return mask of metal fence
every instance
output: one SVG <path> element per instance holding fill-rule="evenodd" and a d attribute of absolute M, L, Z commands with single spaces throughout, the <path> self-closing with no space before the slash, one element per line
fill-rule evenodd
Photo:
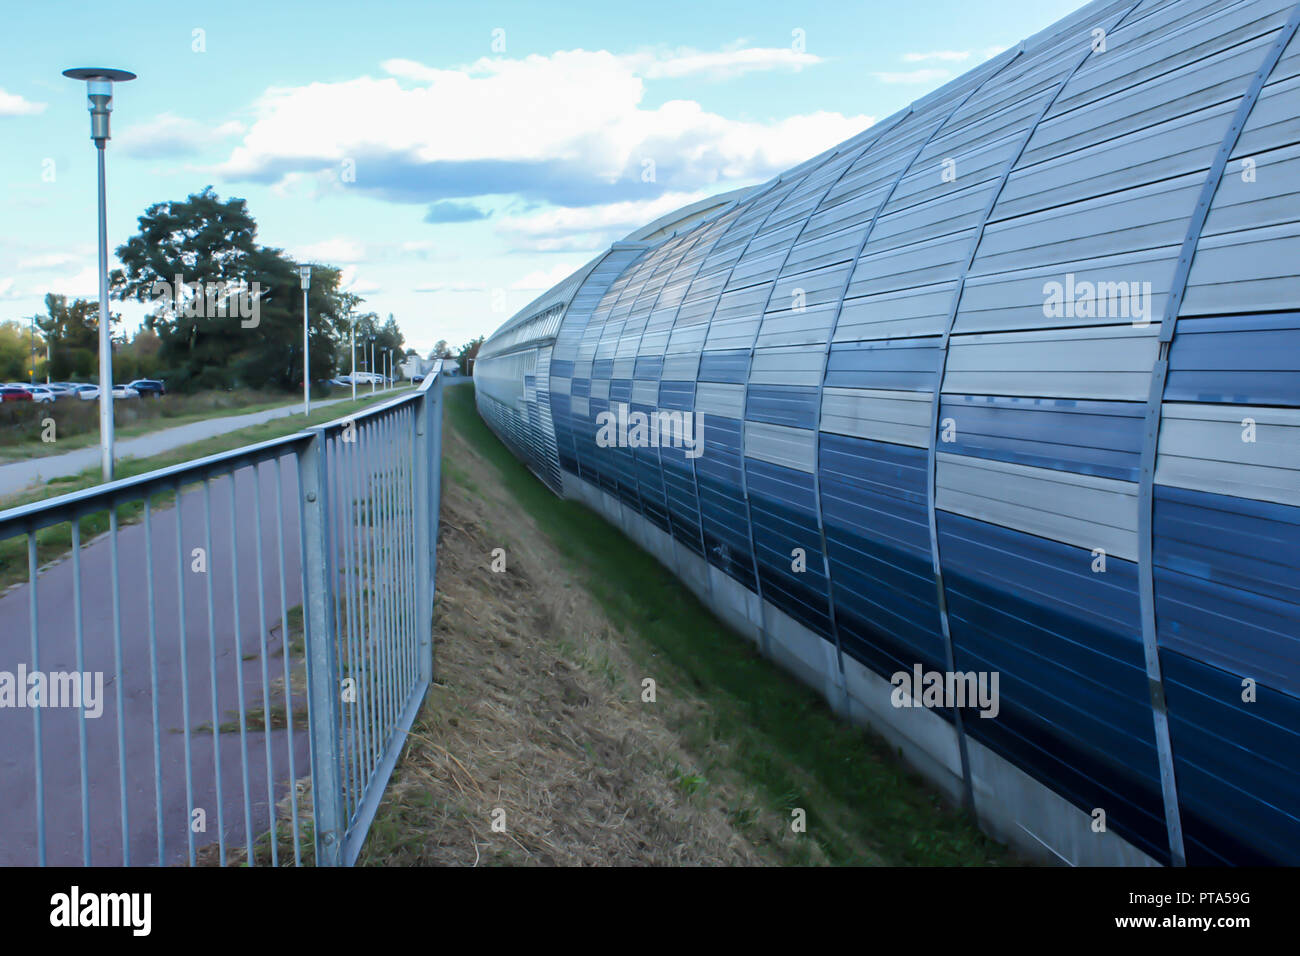
<path fill-rule="evenodd" d="M 0 864 L 149 864 L 350 865 L 355 861 L 432 675 L 432 616 L 439 496 L 442 382 L 437 367 L 419 388 L 352 416 L 288 436 L 0 512 L 0 568 L 26 568 L 26 576 L 0 596 Z"/>

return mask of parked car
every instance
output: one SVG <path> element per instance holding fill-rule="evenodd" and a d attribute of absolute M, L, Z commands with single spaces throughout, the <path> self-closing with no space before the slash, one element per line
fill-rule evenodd
<path fill-rule="evenodd" d="M 0 387 L 0 402 L 11 402 L 32 401 L 33 397 L 31 393 L 26 387 L 17 385 L 4 385 Z"/>
<path fill-rule="evenodd" d="M 47 387 L 38 385 L 27 388 L 32 396 L 33 401 L 39 403 L 53 403 L 56 399 L 56 395 Z"/>
<path fill-rule="evenodd" d="M 114 398 L 123 399 L 127 399 L 139 397 L 140 393 L 130 385 L 121 384 L 113 386 L 112 393 Z"/>
<path fill-rule="evenodd" d="M 74 393 L 79 400 L 88 401 L 98 400 L 99 396 L 99 387 L 92 385 L 85 384 L 75 386 Z"/>
<path fill-rule="evenodd" d="M 160 397 L 166 395 L 166 391 L 164 382 L 160 380 L 144 379 L 138 379 L 128 383 L 128 386 L 136 391 L 142 397 Z"/>
<path fill-rule="evenodd" d="M 71 397 L 75 391 L 76 386 L 70 383 L 56 382 L 52 382 L 45 386 L 54 396 L 57 399 Z"/>

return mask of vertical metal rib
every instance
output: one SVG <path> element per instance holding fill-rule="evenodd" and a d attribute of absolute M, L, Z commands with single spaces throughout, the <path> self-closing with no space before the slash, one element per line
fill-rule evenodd
<path fill-rule="evenodd" d="M 113 640 L 119 769 L 119 792 L 121 804 L 121 817 L 123 866 L 130 866 L 130 840 L 126 762 L 125 729 L 126 717 L 123 692 L 124 672 L 123 663 L 120 590 L 117 505 L 114 501 L 109 506 L 110 538 L 110 580 L 111 584 Z"/>
<path fill-rule="evenodd" d="M 369 439 L 369 424 L 358 427 L 352 467 L 357 535 L 357 613 L 358 635 L 357 653 L 359 658 L 364 747 L 362 763 L 357 767 L 362 787 L 374 762 L 376 747 L 376 718 L 377 696 L 374 682 L 372 642 L 373 638 L 373 604 L 371 599 L 373 578 L 370 551 L 372 543 L 367 454 Z"/>
<path fill-rule="evenodd" d="M 253 466 L 254 497 L 254 523 L 256 546 L 256 565 L 258 621 L 258 645 L 262 690 L 262 703 L 266 773 L 266 793 L 271 867 L 278 867 L 278 835 L 276 807 L 274 795 L 275 780 L 272 742 L 273 731 L 267 640 L 267 624 L 263 548 L 262 466 L 259 462 Z"/>
<path fill-rule="evenodd" d="M 193 826 L 194 804 L 190 698 L 189 693 L 188 638 L 186 622 L 185 570 L 189 565 L 183 543 L 183 528 L 182 485 L 179 478 L 174 485 L 175 500 L 178 614 L 178 637 L 181 674 L 182 722 L 184 742 L 186 798 L 187 813 L 185 823 L 187 842 L 187 858 L 190 866 L 196 865 L 196 852 Z"/>
<path fill-rule="evenodd" d="M 254 864 L 252 814 L 251 807 L 247 734 L 247 713 L 243 669 L 244 671 L 239 595 L 240 589 L 238 539 L 237 531 L 238 499 L 236 492 L 236 472 L 232 469 L 227 476 L 229 485 L 230 511 L 231 582 L 235 655 L 233 663 L 235 667 L 240 745 L 242 795 L 243 800 L 246 860 L 249 866 Z"/>
<path fill-rule="evenodd" d="M 341 435 L 335 446 L 334 497 L 338 520 L 339 559 L 342 566 L 341 586 L 336 621 L 340 631 L 340 642 L 343 661 L 340 666 L 342 679 L 352 681 L 353 701 L 343 703 L 341 710 L 345 732 L 341 741 L 345 771 L 343 776 L 346 796 L 345 810 L 350 820 L 356 801 L 356 729 L 357 698 L 354 634 L 354 603 L 352 595 L 353 572 L 352 563 L 352 500 L 346 477 L 350 442 Z"/>
<path fill-rule="evenodd" d="M 154 586 L 154 570 L 152 532 L 152 510 L 150 498 L 146 493 L 144 500 L 144 516 L 146 592 L 149 640 L 151 701 L 153 739 L 156 833 L 159 866 L 166 866 L 163 808 L 161 750 L 159 714 L 157 634 Z"/>
<path fill-rule="evenodd" d="M 47 861 L 44 779 L 42 728 L 42 707 L 32 707 L 33 726 L 38 865 L 45 866 Z M 30 531 L 27 536 L 30 648 L 33 672 L 40 672 L 38 596 L 38 562 L 36 533 Z"/>
<path fill-rule="evenodd" d="M 1282 55 L 1300 27 L 1300 5 L 1296 6 L 1276 37 L 1244 93 L 1208 171 L 1182 243 L 1160 327 L 1158 353 L 1153 367 L 1146 409 L 1138 488 L 1138 571 L 1144 653 L 1160 771 L 1162 792 L 1172 864 L 1179 867 L 1186 864 L 1185 850 L 1165 692 L 1160 661 L 1155 602 L 1153 501 L 1160 427 L 1171 346 L 1201 232 L 1230 157 L 1263 88 Z"/>
<path fill-rule="evenodd" d="M 1068 82 L 1083 65 L 1092 53 L 1090 38 L 1086 33 L 1082 39 L 1086 51 L 1063 76 L 1047 98 L 1035 119 L 1027 127 L 1017 148 L 1004 167 L 999 181 L 991 193 L 969 247 L 965 262 L 958 277 L 942 335 L 939 364 L 932 391 L 930 433 L 927 454 L 927 511 L 932 561 L 945 655 L 945 666 L 950 673 L 956 671 L 955 650 L 949 618 L 937 527 L 936 484 L 941 398 L 951 335 L 962 297 L 967 276 L 978 250 L 985 228 L 1003 189 L 1038 125 L 1062 92 Z M 965 795 L 968 808 L 974 811 L 973 784 L 970 777 L 968 746 L 961 712 L 955 706 L 952 711 L 959 738 L 960 753 L 965 777 Z M 1138 5 L 1137 1 L 1110 23 L 1109 30 L 1115 30 Z"/>
<path fill-rule="evenodd" d="M 81 576 L 81 555 L 80 514 L 70 521 L 72 560 L 75 655 L 76 670 L 80 674 L 85 674 L 83 607 Z M 79 762 L 83 866 L 91 866 L 92 848 L 89 800 L 89 779 L 85 708 L 80 708 L 78 716 L 78 750 Z"/>
<path fill-rule="evenodd" d="M 209 667 L 211 703 L 211 731 L 215 777 L 215 793 L 217 817 L 219 866 L 225 867 L 226 863 L 225 835 L 219 726 L 220 725 L 217 670 L 218 663 L 215 632 L 215 610 L 212 579 L 214 568 L 212 548 L 212 527 L 210 479 L 205 477 L 203 481 L 205 549 L 204 558 L 208 638 L 210 654 Z"/>
<path fill-rule="evenodd" d="M 352 718 L 352 732 L 351 751 L 353 788 L 359 793 L 362 785 L 362 767 L 368 744 L 366 713 L 368 702 L 363 651 L 360 641 L 362 622 L 360 600 L 361 583 L 358 499 L 355 476 L 358 442 L 358 432 L 354 424 L 349 448 L 340 461 L 339 471 L 343 482 L 347 513 L 345 524 L 345 558 L 350 664 L 350 675 L 353 679 L 355 698 L 350 710 Z"/>
<path fill-rule="evenodd" d="M 291 812 L 292 840 L 295 866 L 302 866 L 295 750 L 296 745 L 293 716 L 294 706 L 292 680 L 292 655 L 288 619 L 285 554 L 282 458 L 277 456 L 274 460 L 274 475 L 276 514 L 276 546 L 281 623 L 283 679 L 283 693 L 286 716 L 287 759 L 289 776 L 288 785 Z"/>

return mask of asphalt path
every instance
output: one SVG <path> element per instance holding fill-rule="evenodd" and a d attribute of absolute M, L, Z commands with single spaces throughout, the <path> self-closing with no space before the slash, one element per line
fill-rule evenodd
<path fill-rule="evenodd" d="M 247 822 L 255 836 L 269 829 L 269 806 L 285 797 L 293 782 L 309 776 L 309 753 L 301 691 L 295 698 L 293 731 L 248 732 L 242 745 L 239 731 L 211 733 L 215 708 L 217 726 L 239 720 L 238 684 L 243 681 L 245 713 L 262 708 L 264 687 L 273 708 L 283 705 L 284 652 L 282 611 L 301 603 L 297 465 L 292 455 L 282 460 L 278 476 L 273 461 L 212 480 L 206 496 L 201 485 L 183 493 L 178 505 L 153 510 L 148 536 L 143 522 L 120 528 L 115 559 L 111 535 L 105 535 L 80 550 L 81 617 L 85 663 L 76 666 L 77 607 L 72 556 L 44 569 L 38 577 L 39 671 L 103 671 L 103 714 L 84 720 L 85 745 L 80 745 L 81 710 L 0 707 L 0 865 L 36 863 L 35 714 L 41 722 L 48 863 L 82 865 L 82 761 L 84 752 L 92 865 L 123 863 L 123 831 L 120 768 L 125 765 L 127 831 L 131 864 L 158 864 L 160 822 L 164 864 L 183 863 L 188 856 L 187 829 L 190 805 L 206 812 L 206 831 L 194 833 L 196 846 L 212 845 L 223 832 L 229 845 L 243 845 Z M 29 625 L 31 588 L 24 583 L 0 597 L 0 671 L 34 670 Z M 192 800 L 187 798 L 185 729 L 190 730 Z M 114 638 L 114 613 L 121 618 L 120 668 Z M 194 570 L 195 548 L 205 549 L 206 571 Z M 112 567 L 118 567 L 120 600 L 114 610 Z M 161 821 L 155 784 L 155 760 L 161 770 Z M 282 526 L 275 506 L 277 480 L 284 505 Z M 152 687 L 151 655 L 157 660 L 157 694 Z M 206 508 L 211 508 L 211 541 L 207 536 Z M 125 748 L 118 749 L 119 713 Z M 259 594 L 258 551 L 263 561 Z M 283 605 L 279 559 L 283 555 Z"/>

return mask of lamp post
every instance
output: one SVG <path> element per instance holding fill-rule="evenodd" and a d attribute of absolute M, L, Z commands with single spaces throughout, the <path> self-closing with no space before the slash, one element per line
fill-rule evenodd
<path fill-rule="evenodd" d="M 372 387 L 372 396 L 376 390 L 375 371 L 374 373 L 375 362 L 374 343 L 375 339 L 372 335 L 370 338 L 370 376 Z"/>
<path fill-rule="evenodd" d="M 99 283 L 99 398 L 102 476 L 105 482 L 113 480 L 114 460 L 114 434 L 111 335 L 108 304 L 105 150 L 110 135 L 113 83 L 135 80 L 136 74 L 124 70 L 103 68 L 76 68 L 63 71 L 64 77 L 87 82 L 88 107 L 91 118 L 91 138 L 97 150 L 98 166 L 98 261 Z"/>
<path fill-rule="evenodd" d="M 304 415 L 310 415 L 309 342 L 309 328 L 308 295 L 311 277 L 311 265 L 304 264 L 299 267 L 301 286 L 303 294 L 304 324 Z"/>
<path fill-rule="evenodd" d="M 352 395 L 352 401 L 356 402 L 356 355 L 355 332 L 356 316 L 354 311 L 351 316 L 351 331 L 350 335 L 351 349 L 351 368 L 350 379 Z"/>

